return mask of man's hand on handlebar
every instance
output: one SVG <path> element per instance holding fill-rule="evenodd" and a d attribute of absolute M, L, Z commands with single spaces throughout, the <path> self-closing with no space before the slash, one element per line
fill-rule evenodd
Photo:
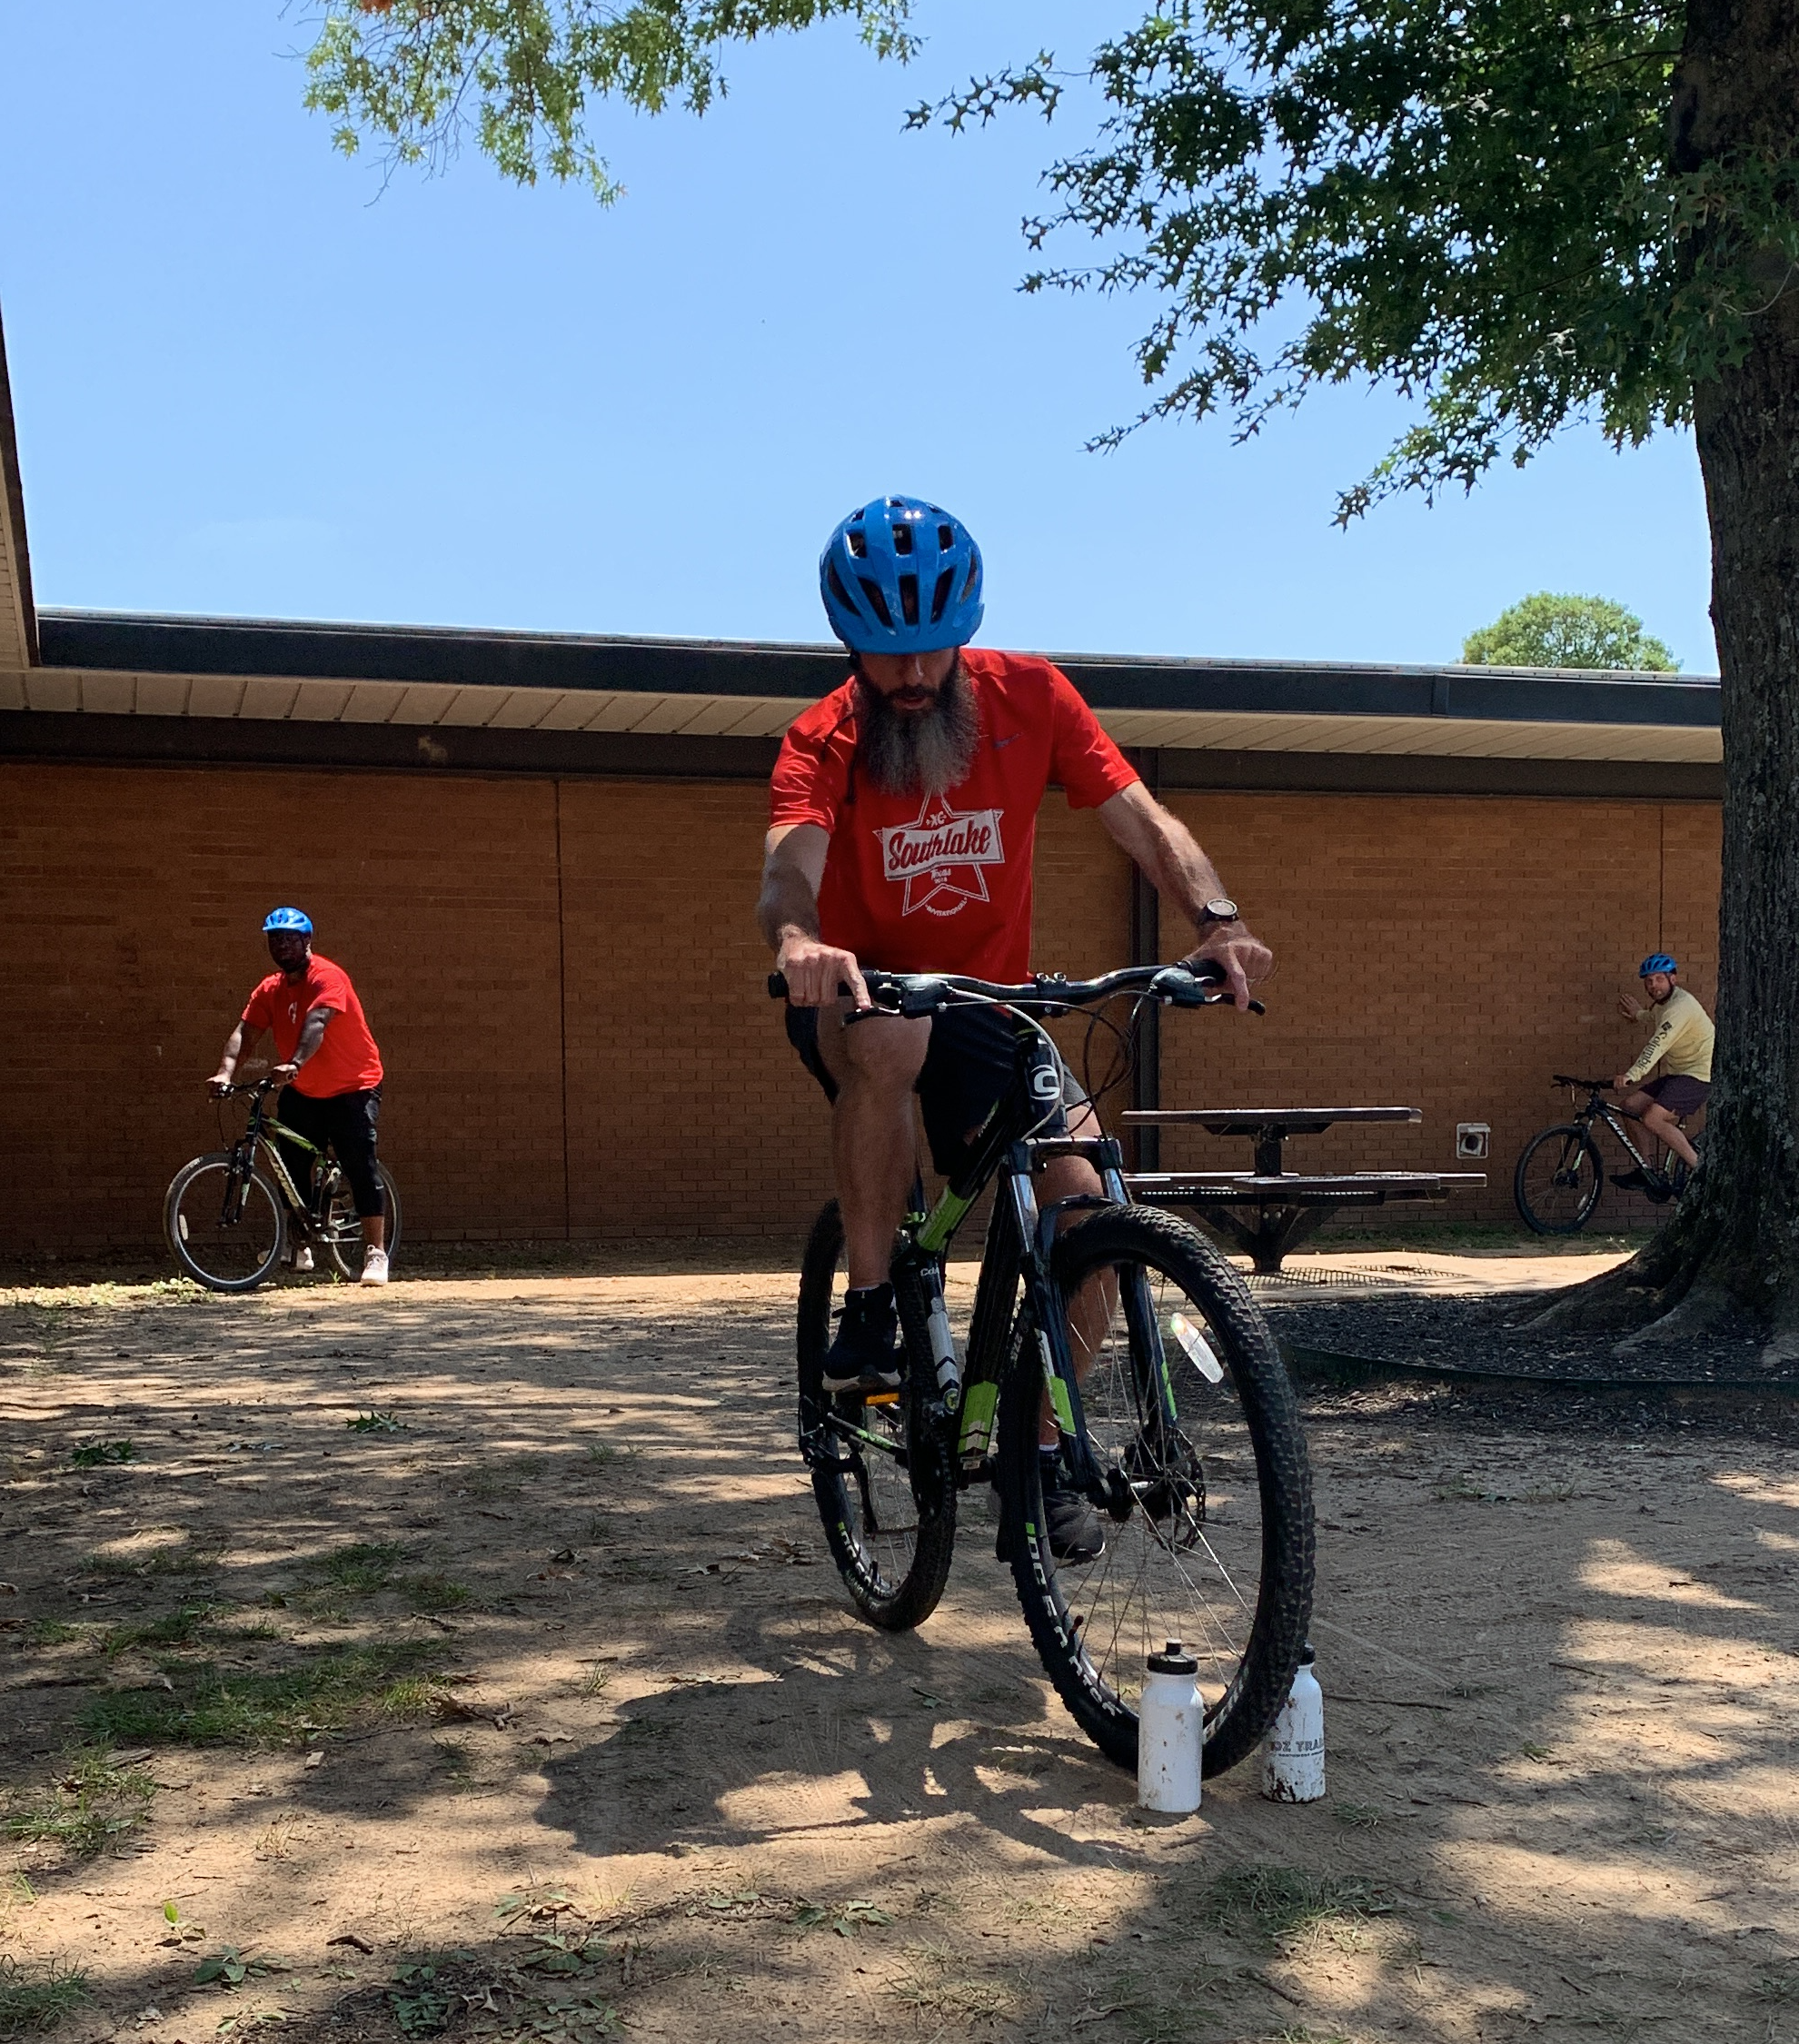
<path fill-rule="evenodd" d="M 836 1005 L 840 986 L 848 985 L 856 1009 L 868 1009 L 873 1005 L 854 953 L 791 931 L 784 937 L 777 955 L 776 969 L 787 983 L 787 998 L 794 1007 L 815 1007 Z"/>
<path fill-rule="evenodd" d="M 1240 923 L 1221 925 L 1180 962 L 1190 968 L 1206 960 L 1215 963 L 1223 973 L 1235 1007 L 1247 1012 L 1251 1006 L 1250 985 L 1267 977 L 1273 964 L 1271 949 Z"/>
<path fill-rule="evenodd" d="M 204 1082 L 214 1098 L 224 1098 L 231 1092 L 234 1082 L 234 1075 L 230 1070 L 220 1068 Z"/>

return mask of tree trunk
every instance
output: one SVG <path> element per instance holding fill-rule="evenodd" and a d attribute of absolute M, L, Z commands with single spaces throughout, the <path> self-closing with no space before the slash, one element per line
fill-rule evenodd
<path fill-rule="evenodd" d="M 1724 779 L 1717 1043 L 1704 1163 L 1677 1215 L 1630 1265 L 1567 1297 L 1546 1316 L 1561 1325 L 1646 1325 L 1637 1340 L 1673 1338 L 1729 1325 L 1771 1339 L 1770 1359 L 1799 1354 L 1799 281 L 1784 256 L 1770 251 L 1750 344 L 1741 362 L 1695 389 L 1696 436 L 1713 544 L 1713 614 L 1720 655 Z M 1799 159 L 1799 6 L 1792 0 L 1689 0 L 1686 38 L 1675 85 L 1670 137 L 1676 166 Z"/>

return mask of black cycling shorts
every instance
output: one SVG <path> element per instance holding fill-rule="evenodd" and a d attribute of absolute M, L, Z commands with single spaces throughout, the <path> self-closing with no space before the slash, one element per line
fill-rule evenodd
<path fill-rule="evenodd" d="M 335 1155 L 352 1191 L 358 1218 L 373 1218 L 383 1215 L 383 1204 L 375 1166 L 381 1086 L 325 1096 L 307 1096 L 290 1085 L 278 1096 L 277 1119 L 322 1150 L 328 1144 Z M 313 1158 L 293 1144 L 282 1144 L 282 1154 L 301 1192 L 310 1197 Z"/>
<path fill-rule="evenodd" d="M 939 1176 L 951 1179 L 968 1159 L 967 1136 L 980 1127 L 1012 1083 L 1016 1065 L 1015 1026 L 1010 1017 L 989 1007 L 949 1007 L 933 1018 L 926 1057 L 915 1085 L 933 1166 Z M 818 1048 L 819 1010 L 789 1005 L 785 1012 L 787 1035 L 805 1065 L 834 1103 L 839 1090 Z M 1086 1101 L 1086 1094 L 1064 1067 L 1063 1106 Z"/>

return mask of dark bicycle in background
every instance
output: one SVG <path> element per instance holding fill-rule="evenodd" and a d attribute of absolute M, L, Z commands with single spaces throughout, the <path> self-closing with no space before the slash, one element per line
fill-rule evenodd
<path fill-rule="evenodd" d="M 1213 981 L 1176 967 L 1144 967 L 1079 983 L 1043 975 L 1024 985 L 864 971 L 875 1014 L 929 1017 L 956 1003 L 1000 1007 L 1015 1023 L 1015 1076 L 959 1171 L 927 1212 L 920 1185 L 898 1236 L 891 1267 L 903 1340 L 905 1376 L 897 1393 L 825 1392 L 823 1364 L 848 1279 L 837 1204 L 820 1213 L 804 1254 L 799 1304 L 799 1438 L 834 1561 L 862 1615 L 887 1630 L 918 1627 L 938 1605 L 950 1569 L 959 1496 L 974 1486 L 999 1491 L 998 1560 L 1009 1562 L 1031 1638 L 1059 1695 L 1085 1731 L 1117 1763 L 1136 1764 L 1138 1700 L 1147 1656 L 1178 1637 L 1198 1660 L 1206 1720 L 1204 1770 L 1216 1774 L 1243 1760 L 1264 1736 L 1289 1691 L 1310 1620 L 1315 1547 L 1308 1463 L 1295 1393 L 1270 1331 L 1238 1272 L 1187 1223 L 1130 1204 L 1117 1141 L 1069 1136 L 1063 1104 L 1063 1060 L 1040 1021 L 1124 996 L 1196 1009 L 1226 1001 Z M 1101 1553 L 1058 1561 L 1044 1521 L 1045 1454 L 1098 1511 L 1107 1536 Z M 995 1192 L 966 1343 L 952 1334 L 944 1294 L 948 1251 L 959 1226 L 989 1186 Z M 1071 1155 L 1093 1164 L 1104 1191 L 1038 1205 L 1036 1176 L 1049 1160 Z M 1056 1446 L 1039 1453 L 1040 1424 L 1052 1415 Z"/>
<path fill-rule="evenodd" d="M 1544 1129 L 1528 1142 L 1519 1157 L 1514 1175 L 1515 1203 L 1522 1218 L 1536 1233 L 1568 1235 L 1582 1230 L 1595 1210 L 1605 1186 L 1605 1164 L 1595 1131 L 1607 1128 L 1626 1154 L 1648 1196 L 1661 1204 L 1679 1198 L 1690 1176 L 1685 1158 L 1657 1144 L 1658 1157 L 1652 1162 L 1632 1139 L 1628 1124 L 1642 1126 L 1641 1117 L 1605 1097 L 1613 1082 L 1555 1075 L 1550 1084 L 1588 1095 L 1572 1120 Z"/>
<path fill-rule="evenodd" d="M 184 1273 L 210 1289 L 234 1294 L 252 1290 L 273 1275 L 293 1247 L 302 1244 L 323 1252 L 340 1276 L 353 1281 L 361 1268 L 363 1234 L 349 1185 L 333 1156 L 274 1119 L 267 1103 L 278 1082 L 265 1078 L 230 1086 L 218 1094 L 219 1100 L 247 1095 L 250 1104 L 248 1125 L 230 1147 L 195 1157 L 176 1174 L 164 1198 L 164 1227 L 170 1250 Z M 386 1246 L 391 1256 L 400 1244 L 401 1209 L 397 1187 L 384 1163 L 375 1166 L 383 1196 Z M 277 1137 L 314 1158 L 311 1196 L 302 1194 L 277 1144 Z"/>

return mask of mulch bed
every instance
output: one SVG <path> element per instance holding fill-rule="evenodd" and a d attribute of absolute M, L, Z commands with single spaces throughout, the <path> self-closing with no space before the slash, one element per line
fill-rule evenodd
<path fill-rule="evenodd" d="M 1531 1327 L 1556 1295 L 1533 1290 L 1466 1297 L 1385 1294 L 1361 1298 L 1307 1301 L 1302 1297 L 1264 1296 L 1261 1302 L 1284 1347 L 1377 1363 L 1508 1376 L 1625 1384 L 1710 1384 L 1799 1386 L 1790 1369 L 1764 1364 L 1760 1343 L 1744 1338 L 1705 1336 L 1620 1348 L 1617 1334 Z M 1302 1374 L 1308 1374 L 1306 1355 L 1296 1357 Z"/>

